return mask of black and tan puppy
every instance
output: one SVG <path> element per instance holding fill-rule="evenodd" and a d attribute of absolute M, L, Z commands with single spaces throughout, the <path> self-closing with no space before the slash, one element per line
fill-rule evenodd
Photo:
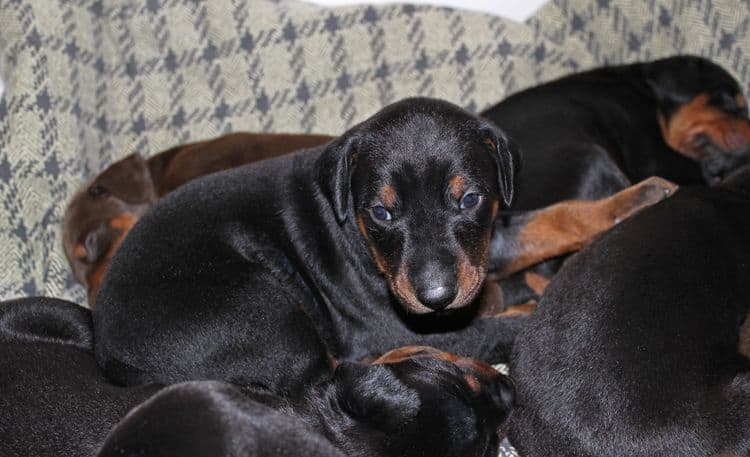
<path fill-rule="evenodd" d="M 750 126 L 746 101 L 738 82 L 725 70 L 707 59 L 691 56 L 677 56 L 648 62 L 599 68 L 566 77 L 516 93 L 484 112 L 482 116 L 501 126 L 511 139 L 519 145 L 523 166 L 518 178 L 518 196 L 512 207 L 517 210 L 537 209 L 564 199 L 597 199 L 605 197 L 650 176 L 659 176 L 680 185 L 695 184 L 716 184 L 728 173 L 750 160 Z"/>
<path fill-rule="evenodd" d="M 728 173 L 750 160 L 750 125 L 745 98 L 738 83 L 727 71 L 707 59 L 691 56 L 677 56 L 648 62 L 599 68 L 572 75 L 516 93 L 481 114 L 501 127 L 518 146 L 523 165 L 518 176 L 518 195 L 511 209 L 522 212 L 541 208 L 566 199 L 602 199 L 650 176 L 659 176 L 680 185 L 699 184 L 715 185 Z M 521 253 L 503 254 L 506 236 L 493 239 L 490 258 L 494 278 L 506 279 L 502 283 L 506 301 L 512 303 L 538 299 L 548 281 L 561 265 L 559 260 L 546 263 L 522 275 L 507 279 L 517 268 Z M 541 240 L 539 232 L 523 227 L 515 238 Z M 572 217 L 561 219 L 577 225 Z M 546 258 L 531 256 L 537 262 Z M 508 233 L 498 226 L 498 233 Z"/>
<path fill-rule="evenodd" d="M 94 314 L 97 359 L 110 377 L 122 383 L 173 382 L 196 379 L 221 379 L 245 386 L 256 385 L 291 395 L 313 382 L 327 363 L 326 351 L 339 360 L 360 360 L 400 346 L 425 344 L 486 361 L 504 360 L 522 318 L 472 319 L 474 299 L 483 285 L 490 237 L 498 210 L 512 201 L 515 160 L 500 129 L 444 101 L 416 98 L 394 103 L 325 146 L 214 174 L 192 182 L 167 196 L 135 226 L 116 253 L 98 296 Z"/>
<path fill-rule="evenodd" d="M 343 363 L 334 370 L 327 368 L 327 379 L 309 390 L 297 403 L 254 389 L 240 389 L 226 383 L 207 381 L 192 382 L 162 389 L 160 385 L 121 387 L 110 384 L 96 364 L 92 349 L 91 312 L 66 301 L 41 298 L 28 298 L 0 304 L 0 392 L 0 456 L 75 457 L 93 456 L 100 449 L 100 456 L 181 457 L 251 455 L 255 456 L 306 455 L 321 457 L 357 456 L 396 457 L 416 455 L 489 457 L 497 454 L 501 426 L 509 414 L 514 392 L 507 378 L 485 364 L 426 348 L 403 348 L 385 355 L 370 365 Z"/>
<path fill-rule="evenodd" d="M 512 440 L 523 456 L 682 456 L 750 456 L 750 360 L 737 349 L 747 347 L 748 333 L 740 330 L 750 310 L 750 167 L 741 169 L 716 188 L 682 188 L 674 196 L 614 228 L 569 261 L 552 281 L 535 313 L 518 337 L 511 361 L 512 374 L 518 386 L 518 401 L 512 426 Z"/>
<path fill-rule="evenodd" d="M 495 457 L 498 452 L 502 424 L 507 419 L 513 394 L 507 379 L 487 365 L 439 352 L 431 348 L 404 348 L 413 354 L 388 362 L 389 353 L 373 365 L 345 363 L 339 366 L 332 381 L 313 388 L 299 405 L 278 402 L 271 408 L 268 396 L 247 394 L 228 384 L 216 382 L 189 382 L 166 388 L 134 410 L 113 430 L 102 447 L 99 457 L 171 456 L 182 457 L 251 455 L 272 457 L 304 455 L 362 457 L 415 457 L 428 455 L 438 457 Z"/>

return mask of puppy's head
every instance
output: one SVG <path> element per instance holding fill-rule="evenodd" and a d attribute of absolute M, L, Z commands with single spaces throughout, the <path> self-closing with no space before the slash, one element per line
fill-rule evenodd
<path fill-rule="evenodd" d="M 737 82 L 727 71 L 708 60 L 697 57 L 681 56 L 660 60 L 644 66 L 645 77 L 657 100 L 658 108 L 658 118 L 665 142 L 673 149 L 701 164 L 703 176 L 707 184 L 716 185 L 729 173 L 743 164 L 750 162 L 750 121 L 748 117 L 747 102 Z"/>
<path fill-rule="evenodd" d="M 389 106 L 330 144 L 324 153 L 319 171 L 339 222 L 352 219 L 369 248 L 375 263 L 384 276 L 392 292 L 407 312 L 419 314 L 460 308 L 470 304 L 477 294 L 484 280 L 488 257 L 488 248 L 494 220 L 500 208 L 509 206 L 513 198 L 517 158 L 504 135 L 497 127 L 447 102 L 432 99 L 416 98 L 402 101 Z"/>
<path fill-rule="evenodd" d="M 514 391 L 510 380 L 484 363 L 441 352 L 429 347 L 407 347 L 388 353 L 370 365 L 343 363 L 337 368 L 334 379 L 338 403 L 352 422 L 345 422 L 345 429 L 337 430 L 342 438 L 335 439 L 347 455 L 361 455 L 349 449 L 347 438 L 351 438 L 352 446 L 367 447 L 379 455 L 398 456 L 415 456 L 419 455 L 485 457 L 497 455 L 502 426 L 508 417 L 513 403 Z"/>
<path fill-rule="evenodd" d="M 110 260 L 120 242 L 143 213 L 155 202 L 157 198 L 147 162 L 139 155 L 133 154 L 111 165 L 75 194 L 65 212 L 63 226 L 63 245 L 67 258 L 76 278 L 87 290 L 89 303 L 93 305 L 95 296 Z"/>

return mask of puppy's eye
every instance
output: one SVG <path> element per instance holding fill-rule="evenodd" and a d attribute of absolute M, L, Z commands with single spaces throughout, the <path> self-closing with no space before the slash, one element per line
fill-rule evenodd
<path fill-rule="evenodd" d="M 469 209 L 473 208 L 477 206 L 481 200 L 481 196 L 478 193 L 470 192 L 465 194 L 461 199 L 460 204 L 460 209 Z"/>
<path fill-rule="evenodd" d="M 374 206 L 370 209 L 371 214 L 373 218 L 382 221 L 391 221 L 392 217 L 391 213 L 382 206 L 378 205 Z"/>
<path fill-rule="evenodd" d="M 89 186 L 88 193 L 89 195 L 94 198 L 99 197 L 107 193 L 107 189 L 101 185 L 97 184 L 90 187 Z"/>

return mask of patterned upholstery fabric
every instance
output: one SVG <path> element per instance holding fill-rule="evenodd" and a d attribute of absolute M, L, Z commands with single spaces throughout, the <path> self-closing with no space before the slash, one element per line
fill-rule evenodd
<path fill-rule="evenodd" d="M 648 59 L 679 53 L 693 53 L 716 59 L 747 85 L 750 81 L 748 51 L 750 47 L 750 3 L 737 0 L 554 0 L 525 23 L 446 9 L 404 5 L 364 6 L 328 10 L 293 1 L 249 0 L 132 0 L 0 0 L 0 41 L 6 60 L 6 87 L 0 107 L 0 299 L 37 294 L 66 298 L 85 304 L 84 291 L 72 281 L 61 246 L 61 218 L 68 199 L 80 185 L 110 163 L 136 150 L 147 156 L 175 144 L 209 137 L 234 130 L 339 133 L 392 101 L 411 95 L 442 97 L 472 110 L 481 110 L 517 90 L 575 71 L 603 64 Z"/>

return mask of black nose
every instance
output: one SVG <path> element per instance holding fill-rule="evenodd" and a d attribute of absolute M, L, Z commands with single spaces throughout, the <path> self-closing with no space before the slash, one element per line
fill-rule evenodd
<path fill-rule="evenodd" d="M 419 290 L 417 296 L 421 303 L 434 310 L 442 310 L 452 302 L 456 295 L 456 291 L 455 286 L 441 285 Z"/>
<path fill-rule="evenodd" d="M 433 310 L 441 310 L 447 307 L 455 298 L 457 294 L 457 288 L 456 279 L 451 258 L 446 261 L 429 261 L 422 265 L 416 272 L 417 274 L 412 279 L 417 297 L 422 304 Z"/>

